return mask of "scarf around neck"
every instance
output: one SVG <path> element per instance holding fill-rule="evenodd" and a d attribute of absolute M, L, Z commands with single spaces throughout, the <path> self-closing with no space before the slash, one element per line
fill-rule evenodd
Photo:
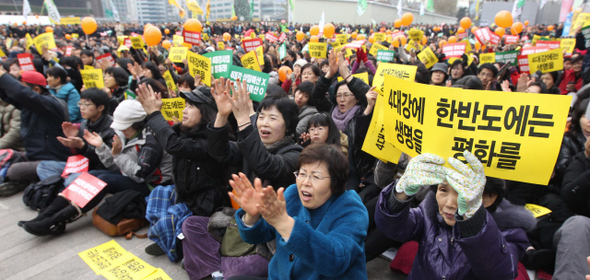
<path fill-rule="evenodd" d="M 347 126 L 350 120 L 354 117 L 361 106 L 360 105 L 356 105 L 342 114 L 338 108 L 335 108 L 332 113 L 332 118 L 334 121 L 338 129 L 343 132 L 347 132 Z"/>

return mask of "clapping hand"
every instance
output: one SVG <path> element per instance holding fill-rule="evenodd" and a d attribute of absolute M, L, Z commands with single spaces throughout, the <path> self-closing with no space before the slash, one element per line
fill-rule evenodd
<path fill-rule="evenodd" d="M 251 183 L 244 173 L 239 173 L 239 176 L 234 174 L 232 176 L 233 180 L 230 180 L 229 182 L 234 192 L 228 192 L 231 199 L 237 203 L 246 213 L 244 220 L 246 224 L 252 225 L 258 221 L 260 217 L 260 212 L 258 207 L 260 206 L 262 194 L 262 184 L 260 179 L 254 179 L 254 188 Z"/>
<path fill-rule="evenodd" d="M 149 115 L 156 111 L 160 111 L 162 107 L 162 103 L 161 94 L 153 91 L 151 85 L 143 84 L 139 84 L 136 91 L 137 99 L 142 105 L 147 114 Z"/>
<path fill-rule="evenodd" d="M 115 134 L 113 137 L 112 147 L 111 151 L 113 156 L 118 155 L 122 150 L 122 143 L 118 135 Z"/>
<path fill-rule="evenodd" d="M 95 133 L 97 132 L 92 132 L 92 133 L 85 129 L 83 137 L 86 142 L 91 145 L 95 147 L 95 148 L 99 148 L 103 143 L 103 141 L 99 134 Z"/>

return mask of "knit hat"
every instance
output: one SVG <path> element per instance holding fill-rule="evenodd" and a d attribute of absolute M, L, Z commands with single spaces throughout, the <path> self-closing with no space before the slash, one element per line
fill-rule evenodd
<path fill-rule="evenodd" d="M 302 67 L 308 63 L 307 61 L 303 59 L 301 59 L 297 60 L 294 64 L 294 66 L 300 65 L 298 66 Z"/>
<path fill-rule="evenodd" d="M 113 114 L 113 121 L 111 125 L 111 128 L 122 131 L 130 127 L 135 123 L 142 121 L 146 118 L 147 114 L 144 109 L 142 105 L 139 101 L 135 100 L 124 100 L 118 105 Z"/>
<path fill-rule="evenodd" d="M 44 87 L 48 86 L 47 85 L 45 77 L 41 73 L 34 71 L 26 71 L 21 74 L 21 81 L 31 84 L 38 85 Z"/>

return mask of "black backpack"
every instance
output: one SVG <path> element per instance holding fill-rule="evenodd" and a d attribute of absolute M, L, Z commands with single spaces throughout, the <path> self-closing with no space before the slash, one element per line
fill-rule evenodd
<path fill-rule="evenodd" d="M 42 211 L 50 205 L 56 197 L 59 191 L 63 188 L 63 184 L 64 180 L 60 175 L 55 175 L 36 183 L 31 184 L 26 188 L 24 192 L 23 199 L 24 204 L 34 210 Z"/>

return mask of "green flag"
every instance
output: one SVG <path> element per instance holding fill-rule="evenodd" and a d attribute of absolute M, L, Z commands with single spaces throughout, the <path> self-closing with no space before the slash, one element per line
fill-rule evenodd
<path fill-rule="evenodd" d="M 430 12 L 434 12 L 434 7 L 433 0 L 429 0 L 427 1 L 426 10 Z"/>
<path fill-rule="evenodd" d="M 360 17 L 366 10 L 368 5 L 366 0 L 358 0 L 357 8 L 357 12 Z"/>
<path fill-rule="evenodd" d="M 289 5 L 291 10 L 294 10 L 294 0 L 289 0 Z"/>
<path fill-rule="evenodd" d="M 281 45 L 279 49 L 279 54 L 280 58 L 278 59 L 282 60 L 285 56 L 286 58 L 287 51 L 286 44 L 284 43 L 282 44 Z"/>

